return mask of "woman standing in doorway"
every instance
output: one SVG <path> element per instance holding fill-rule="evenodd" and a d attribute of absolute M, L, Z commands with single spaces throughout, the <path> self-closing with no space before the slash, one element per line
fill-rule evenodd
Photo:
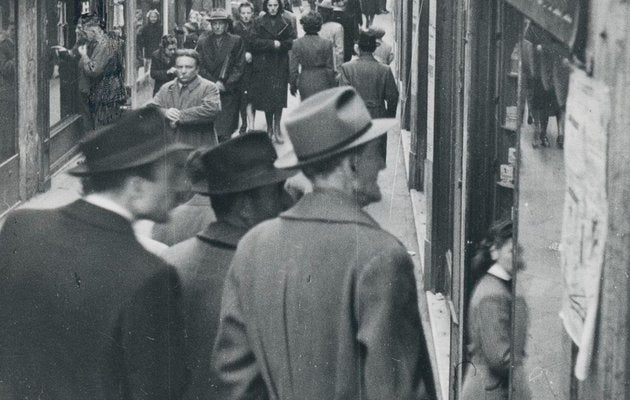
<path fill-rule="evenodd" d="M 294 32 L 289 21 L 282 18 L 283 6 L 279 0 L 264 0 L 263 5 L 264 15 L 255 20 L 254 33 L 251 50 L 253 56 L 251 86 L 250 84 L 251 97 L 254 109 L 264 111 L 267 124 L 267 131 L 272 140 L 278 143 L 283 143 L 280 131 L 280 122 L 282 111 L 287 105 L 287 89 L 289 81 L 289 57 L 288 53 L 292 46 Z"/>

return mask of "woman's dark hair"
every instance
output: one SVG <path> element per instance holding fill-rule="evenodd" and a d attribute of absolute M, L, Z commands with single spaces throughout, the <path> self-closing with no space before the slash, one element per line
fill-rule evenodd
<path fill-rule="evenodd" d="M 278 3 L 278 11 L 277 15 L 280 16 L 281 16 L 284 10 L 284 7 L 283 0 L 276 0 Z M 267 7 L 269 0 L 264 0 L 262 6 L 264 12 L 268 15 L 270 15 L 268 11 L 268 7 Z"/>
<path fill-rule="evenodd" d="M 174 35 L 170 34 L 168 34 L 161 37 L 161 47 L 165 49 L 170 45 L 168 44 L 173 44 L 177 45 L 177 39 Z"/>
<path fill-rule="evenodd" d="M 175 54 L 176 59 L 180 57 L 188 57 L 192 58 L 196 61 L 196 65 L 199 66 L 200 64 L 200 58 L 199 54 L 196 50 L 192 49 L 178 49 Z"/>
<path fill-rule="evenodd" d="M 492 259 L 491 252 L 492 245 L 496 248 L 501 248 L 507 241 L 513 237 L 513 224 L 511 220 L 501 220 L 495 222 L 489 229 L 486 236 L 481 242 L 471 262 L 471 269 L 473 281 L 474 283 L 483 276 L 494 263 Z"/>
<path fill-rule="evenodd" d="M 310 11 L 300 18 L 300 23 L 301 23 L 306 34 L 314 34 L 320 31 L 321 27 L 323 23 L 322 15 L 315 11 Z"/>

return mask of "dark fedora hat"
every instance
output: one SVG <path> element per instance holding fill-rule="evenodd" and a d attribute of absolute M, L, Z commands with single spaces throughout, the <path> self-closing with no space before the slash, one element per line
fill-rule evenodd
<path fill-rule="evenodd" d="M 372 119 L 369 112 L 360 96 L 353 87 L 343 86 L 322 91 L 306 99 L 286 117 L 282 127 L 287 133 L 294 150 L 286 153 L 276 161 L 275 166 L 282 169 L 300 168 L 309 164 L 320 161 L 373 140 L 385 134 L 398 123 L 395 119 Z"/>
<path fill-rule="evenodd" d="M 192 147 L 172 141 L 165 128 L 165 121 L 159 110 L 151 107 L 146 107 L 126 112 L 116 123 L 105 126 L 90 133 L 81 141 L 79 148 L 85 158 L 85 162 L 69 170 L 69 174 L 77 176 L 84 176 L 113 171 L 122 170 L 148 164 L 161 158 L 174 151 L 191 150 Z"/>
<path fill-rule="evenodd" d="M 377 41 L 378 35 L 376 31 L 370 28 L 371 29 L 365 30 L 361 30 L 359 34 L 358 43 L 359 47 L 370 47 L 375 46 L 377 45 Z"/>
<path fill-rule="evenodd" d="M 231 18 L 227 11 L 222 8 L 218 8 L 214 10 L 210 12 L 210 13 L 206 18 L 206 20 L 211 21 L 217 21 L 224 20 L 229 21 Z"/>
<path fill-rule="evenodd" d="M 207 191 L 201 194 L 226 194 L 240 192 L 284 181 L 295 174 L 296 172 L 276 169 L 273 164 L 277 157 L 273 146 L 266 132 L 260 131 L 254 131 L 226 141 L 202 154 L 201 159 L 206 169 L 208 176 L 208 181 Z"/>

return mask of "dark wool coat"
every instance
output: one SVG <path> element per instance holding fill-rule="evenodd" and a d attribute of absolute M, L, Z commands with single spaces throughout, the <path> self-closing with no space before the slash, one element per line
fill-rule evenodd
<path fill-rule="evenodd" d="M 252 21 L 248 24 L 246 24 L 241 21 L 235 21 L 233 27 L 233 34 L 240 36 L 243 41 L 245 52 L 249 52 L 251 54 L 252 43 L 254 36 L 254 22 Z M 249 98 L 248 93 L 252 72 L 252 63 L 246 63 L 244 64 L 243 75 L 240 84 L 242 96 L 247 96 L 247 101 Z"/>
<path fill-rule="evenodd" d="M 186 396 L 187 399 L 209 399 L 218 398 L 216 392 L 218 387 L 216 375 L 212 373 L 210 356 L 218 328 L 223 283 L 238 242 L 246 232 L 246 229 L 235 227 L 223 222 L 214 222 L 195 237 L 173 246 L 164 253 L 165 260 L 176 267 L 180 275 L 183 289 L 185 324 L 186 328 L 187 366 L 192 372 L 192 381 Z"/>
<path fill-rule="evenodd" d="M 294 37 L 294 32 L 290 23 L 281 16 L 272 16 L 265 14 L 255 20 L 254 37 L 251 50 L 253 56 L 252 79 L 250 88 L 254 109 L 265 111 L 275 111 L 287 107 L 287 92 L 289 77 L 289 58 L 288 53 L 291 48 Z M 281 45 L 279 49 L 274 49 L 274 40 L 280 41 Z"/>
<path fill-rule="evenodd" d="M 163 34 L 163 29 L 161 20 L 154 23 L 148 23 L 141 28 L 137 35 L 137 52 L 139 58 L 150 58 L 153 53 L 160 47 L 161 38 Z"/>
<path fill-rule="evenodd" d="M 419 314 L 413 264 L 402 244 L 391 235 L 383 230 L 346 195 L 335 191 L 316 191 L 305 195 L 294 207 L 277 218 L 258 225 L 240 241 L 225 282 L 219 331 L 213 356 L 215 368 L 233 399 L 257 398 L 290 399 L 435 399 L 431 367 Z"/>
<path fill-rule="evenodd" d="M 510 368 L 512 363 L 516 366 L 512 380 L 515 388 L 518 388 L 519 398 L 530 399 L 530 394 L 520 362 L 511 363 L 511 351 L 512 297 L 510 283 L 488 273 L 481 278 L 473 291 L 469 305 L 468 318 L 469 343 L 468 348 L 468 366 L 465 375 L 461 400 L 505 400 L 509 398 L 508 392 Z M 514 341 L 516 345 L 515 353 L 518 361 L 522 357 L 527 329 L 527 321 L 521 317 L 519 321 L 525 325 L 516 328 L 516 332 L 522 331 L 519 339 Z"/>
<path fill-rule="evenodd" d="M 164 84 L 176 78 L 177 74 L 175 73 L 166 73 L 169 69 L 175 66 L 175 57 L 168 57 L 161 47 L 152 53 L 151 58 L 150 76 L 154 79 L 154 84 L 153 95 L 155 95 Z"/>
<path fill-rule="evenodd" d="M 0 336 L 0 398 L 5 399 L 158 399 L 176 399 L 184 392 L 187 379 L 183 361 L 184 336 L 180 302 L 179 280 L 174 269 L 147 251 L 137 242 L 130 223 L 123 217 L 79 199 L 70 205 L 55 210 L 20 210 L 9 215 L 0 234 L 0 319 L 2 323 Z"/>
<path fill-rule="evenodd" d="M 315 34 L 311 35 L 306 35 L 294 41 L 290 57 L 290 83 L 292 87 L 296 87 L 299 90 L 301 101 L 320 91 L 337 86 L 334 71 L 333 48 L 333 44 L 330 40 L 322 38 Z"/>
<path fill-rule="evenodd" d="M 372 118 L 394 118 L 396 114 L 396 110 L 399 96 L 398 89 L 391 69 L 387 66 L 380 63 L 370 54 L 360 55 L 358 59 L 343 64 L 340 69 L 339 85 L 349 85 L 354 87 L 364 101 L 369 111 Z"/>
<path fill-rule="evenodd" d="M 238 126 L 240 89 L 239 84 L 244 71 L 245 61 L 245 50 L 243 42 L 240 36 L 227 33 L 222 34 L 221 44 L 217 45 L 217 36 L 207 31 L 200 37 L 196 49 L 199 53 L 201 58 L 199 75 L 213 82 L 222 82 L 227 90 L 220 93 L 222 108 L 215 121 L 214 128 L 220 138 L 228 139 Z"/>

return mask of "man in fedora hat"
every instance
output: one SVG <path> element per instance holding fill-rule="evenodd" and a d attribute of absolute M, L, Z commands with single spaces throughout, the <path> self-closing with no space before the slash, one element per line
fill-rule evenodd
<path fill-rule="evenodd" d="M 343 64 L 340 69 L 339 84 L 353 86 L 364 101 L 373 118 L 393 118 L 396 114 L 399 92 L 391 69 L 377 60 L 373 54 L 377 46 L 377 37 L 380 33 L 372 29 L 361 31 L 358 42 L 359 58 Z"/>
<path fill-rule="evenodd" d="M 232 23 L 229 15 L 224 9 L 218 9 L 211 12 L 207 18 L 211 26 L 211 30 L 204 33 L 200 38 L 197 47 L 201 59 L 200 70 L 201 76 L 215 83 L 220 92 L 222 109 L 215 122 L 215 130 L 220 142 L 227 140 L 238 127 L 240 92 L 240 82 L 244 72 L 245 64 L 245 47 L 241 37 L 227 32 L 228 26 Z"/>
<path fill-rule="evenodd" d="M 249 229 L 264 220 L 276 217 L 287 205 L 283 184 L 295 172 L 273 168 L 276 154 L 272 144 L 264 131 L 253 131 L 252 133 L 234 138 L 204 153 L 201 157 L 206 169 L 207 183 L 204 191 L 209 197 L 217 219 L 195 237 L 171 247 L 164 255 L 165 259 L 177 268 L 182 280 L 187 341 L 187 355 L 188 365 L 192 372 L 192 383 L 187 395 L 191 398 L 216 398 L 217 380 L 211 369 L 210 355 L 218 327 L 218 320 L 221 304 L 221 295 L 224 278 L 238 242 Z"/>
<path fill-rule="evenodd" d="M 134 236 L 132 222 L 138 219 L 166 220 L 183 176 L 181 166 L 190 148 L 166 141 L 163 117 L 155 109 L 140 109 L 127 113 L 114 126 L 107 126 L 90 134 L 79 146 L 86 161 L 69 172 L 82 179 L 85 197 L 61 208 L 46 210 L 22 209 L 9 214 L 0 234 L 0 269 L 4 275 L 0 282 L 0 315 L 3 325 L 0 336 L 0 398 L 108 399 L 174 399 L 182 395 L 187 385 L 183 356 L 184 336 L 181 311 L 179 281 L 175 269 L 144 249 Z"/>
<path fill-rule="evenodd" d="M 378 225 L 362 208 L 381 199 L 381 195 L 377 180 L 378 174 L 384 167 L 383 142 L 386 133 L 396 122 L 392 119 L 373 119 L 354 88 L 344 87 L 325 90 L 303 101 L 286 119 L 285 127 L 294 149 L 276 161 L 275 166 L 282 169 L 301 169 L 314 185 L 314 192 L 305 194 L 295 206 L 278 217 L 254 227 L 240 242 L 225 281 L 219 330 L 213 355 L 214 365 L 231 398 L 320 399 L 435 399 L 435 392 L 428 352 L 419 314 L 413 263 L 402 244 Z"/>

